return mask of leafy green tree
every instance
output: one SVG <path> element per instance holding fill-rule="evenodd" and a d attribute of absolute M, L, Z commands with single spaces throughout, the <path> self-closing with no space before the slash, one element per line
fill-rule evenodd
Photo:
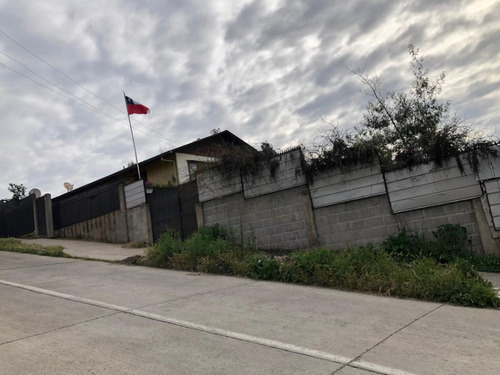
<path fill-rule="evenodd" d="M 461 119 L 450 112 L 450 101 L 443 102 L 438 100 L 445 78 L 444 71 L 435 79 L 429 78 L 423 64 L 423 58 L 418 57 L 418 49 L 410 45 L 408 52 L 411 58 L 411 63 L 413 78 L 411 89 L 407 92 L 385 92 L 381 87 L 379 78 L 372 79 L 361 73 L 356 73 L 366 87 L 366 91 L 371 97 L 368 103 L 361 130 L 359 140 L 367 141 L 374 145 L 383 166 L 390 167 L 406 167 L 418 164 L 433 161 L 440 165 L 451 157 L 455 157 L 459 163 L 460 168 L 463 168 L 458 157 L 460 153 L 470 152 L 473 166 L 477 167 L 477 161 L 478 153 L 489 154 L 496 153 L 491 147 L 494 142 L 472 137 L 470 129 L 464 126 Z"/>
<path fill-rule="evenodd" d="M 9 185 L 8 190 L 13 194 L 12 199 L 13 200 L 20 200 L 26 197 L 26 187 L 22 184 L 9 183 Z"/>

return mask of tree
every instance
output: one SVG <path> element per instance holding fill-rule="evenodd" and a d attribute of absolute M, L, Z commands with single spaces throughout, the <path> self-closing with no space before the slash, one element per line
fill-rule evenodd
<path fill-rule="evenodd" d="M 26 187 L 22 184 L 9 183 L 9 185 L 8 190 L 13 194 L 12 199 L 13 200 L 20 200 L 26 197 Z"/>
<path fill-rule="evenodd" d="M 419 50 L 410 45 L 408 51 L 411 58 L 413 81 L 409 92 L 384 92 L 381 87 L 379 78 L 372 79 L 361 73 L 355 72 L 360 78 L 371 98 L 368 103 L 360 134 L 360 139 L 371 142 L 377 150 L 382 165 L 388 167 L 410 167 L 417 164 L 433 161 L 439 166 L 451 157 L 455 157 L 462 169 L 458 154 L 469 153 L 472 159 L 471 163 L 477 167 L 477 160 L 478 154 L 492 154 L 496 152 L 490 147 L 495 143 L 479 138 L 473 138 L 470 129 L 463 125 L 462 119 L 450 112 L 450 101 L 440 102 L 438 98 L 445 80 L 445 73 L 441 72 L 438 77 L 432 80 L 427 75 L 428 71 L 423 67 L 423 58 L 418 57 Z"/>
<path fill-rule="evenodd" d="M 330 128 L 321 136 L 321 140 L 309 153 L 309 174 L 329 168 L 349 168 L 355 164 L 371 164 L 376 157 L 384 169 L 409 167 L 422 163 L 433 161 L 440 166 L 452 157 L 456 158 L 460 171 L 464 171 L 460 155 L 466 154 L 473 170 L 477 171 L 479 164 L 479 156 L 497 156 L 497 150 L 493 146 L 495 142 L 472 136 L 470 129 L 463 125 L 463 120 L 450 112 L 450 101 L 440 102 L 438 98 L 445 80 L 444 71 L 434 81 L 429 78 L 423 64 L 423 58 L 418 57 L 418 49 L 410 45 L 408 50 L 411 60 L 413 79 L 410 89 L 406 92 L 383 91 L 380 77 L 372 78 L 360 72 L 353 72 L 359 77 L 366 88 L 365 92 L 370 96 L 360 129 L 353 132 L 340 132 L 337 127 L 330 124 Z"/>

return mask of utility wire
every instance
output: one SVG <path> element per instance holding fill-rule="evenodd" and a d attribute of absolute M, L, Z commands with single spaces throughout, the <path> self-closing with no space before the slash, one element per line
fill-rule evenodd
<path fill-rule="evenodd" d="M 75 95 L 56 84 L 42 76 L 14 58 L 1 51 L 0 50 L 0 54 L 8 58 L 21 66 L 33 74 L 42 79 L 46 82 L 54 86 L 58 89 L 69 95 L 79 101 L 93 110 L 97 112 L 107 116 L 111 116 L 83 99 Z M 17 73 L 21 73 L 13 69 L 9 68 L 11 70 Z M 43 87 L 48 88 L 47 86 L 43 85 Z M 28 76 L 22 75 L 26 78 Z M 35 80 L 31 79 L 32 81 L 36 82 Z M 56 90 L 50 90 L 56 92 Z M 1 64 L 5 66 L 5 64 Z M 64 96 L 68 99 L 68 97 Z M 115 117 L 110 117 L 113 118 Z"/>
<path fill-rule="evenodd" d="M 93 106 L 89 104 L 85 104 L 61 93 L 61 92 L 54 89 L 16 70 L 1 62 L 0 61 L 0 65 L 13 72 L 37 84 L 42 87 L 59 95 L 66 99 L 74 102 L 80 105 L 90 107 L 94 111 L 101 115 L 109 118 L 116 121 L 121 122 L 122 120 L 101 110 L 100 110 Z M 165 140 L 162 137 L 155 134 L 149 134 L 141 128 L 135 128 L 140 132 L 157 140 L 165 144 Z M 86 102 L 79 98 L 76 98 L 81 100 L 86 103 Z M 67 92 L 66 89 L 62 91 Z M 75 96 L 70 93 L 70 95 Z"/>
<path fill-rule="evenodd" d="M 124 114 L 123 110 L 93 92 L 85 87 L 58 68 L 40 57 L 28 49 L 0 29 L 0 33 L 34 57 L 52 68 L 75 84 L 77 85 L 92 95 L 109 105 L 121 113 Z M 93 106 L 81 98 L 76 96 L 43 77 L 15 59 L 0 51 L 0 53 L 19 64 L 29 71 L 34 74 L 63 91 L 83 102 L 97 112 L 103 115 L 119 121 L 122 121 L 115 117 Z M 155 134 L 155 138 L 159 139 L 163 142 L 166 141 L 175 147 L 176 145 L 174 141 L 157 133 L 155 130 L 134 119 L 135 122 L 147 129 L 151 132 Z M 15 72 L 39 84 L 40 83 L 26 76 L 3 64 L 2 65 Z M 57 93 L 57 91 L 51 89 L 46 86 L 41 84 L 42 87 L 49 89 L 52 91 Z M 67 99 L 71 98 L 61 95 Z"/>

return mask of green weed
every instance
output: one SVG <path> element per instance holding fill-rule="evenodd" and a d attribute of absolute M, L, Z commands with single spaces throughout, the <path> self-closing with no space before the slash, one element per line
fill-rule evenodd
<path fill-rule="evenodd" d="M 480 256 L 475 255 L 471 255 L 466 258 L 474 267 L 477 270 L 483 272 L 493 272 L 500 273 L 500 258 L 492 255 Z"/>
<path fill-rule="evenodd" d="M 156 243 L 148 247 L 146 254 L 146 259 L 145 263 L 151 266 L 165 268 L 171 265 L 170 262 L 173 255 L 180 253 L 182 250 L 182 242 L 178 233 L 168 228 L 167 232 L 162 235 Z"/>
<path fill-rule="evenodd" d="M 457 224 L 448 224 L 439 226 L 437 230 L 433 232 L 434 240 L 428 238 L 423 235 L 404 228 L 396 235 L 390 236 L 381 244 L 384 250 L 400 261 L 410 262 L 422 256 L 432 258 L 439 262 L 444 263 L 451 262 L 459 258 L 466 258 L 471 254 L 467 246 L 468 242 L 467 237 L 466 228 Z"/>
<path fill-rule="evenodd" d="M 236 245 L 233 237 L 228 237 L 221 227 L 204 227 L 183 243 L 174 232 L 167 232 L 154 246 L 150 247 L 146 255 L 146 264 L 183 270 L 236 275 L 261 280 L 270 280 L 351 290 L 404 298 L 410 298 L 468 306 L 487 307 L 500 307 L 500 301 L 493 288 L 478 275 L 475 263 L 483 262 L 491 267 L 499 264 L 494 258 L 472 257 L 465 249 L 466 235 L 458 226 L 439 227 L 432 242 L 422 236 L 404 230 L 396 236 L 389 237 L 382 246 L 362 246 L 340 251 L 328 249 L 315 249 L 295 252 L 284 256 L 277 256 Z M 459 254 L 469 254 L 463 259 Z"/>
<path fill-rule="evenodd" d="M 59 246 L 43 246 L 39 244 L 33 243 L 24 243 L 17 239 L 13 238 L 0 238 L 0 251 L 5 251 L 23 253 L 33 254 L 37 255 L 57 257 L 72 257 L 63 251 L 63 247 Z"/>

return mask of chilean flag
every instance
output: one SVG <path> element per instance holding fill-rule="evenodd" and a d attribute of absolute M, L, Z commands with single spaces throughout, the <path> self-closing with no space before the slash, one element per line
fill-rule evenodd
<path fill-rule="evenodd" d="M 125 97 L 125 98 L 127 109 L 129 115 L 134 114 L 148 114 L 150 110 L 145 106 L 137 102 L 126 96 Z"/>

